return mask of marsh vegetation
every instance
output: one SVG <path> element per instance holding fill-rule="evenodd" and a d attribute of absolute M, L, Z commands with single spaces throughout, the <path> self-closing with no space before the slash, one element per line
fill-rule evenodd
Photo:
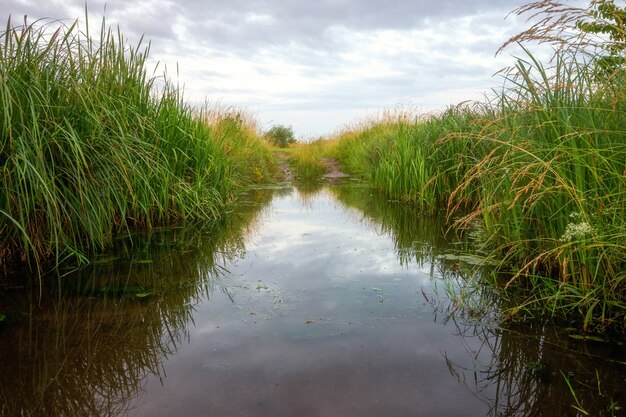
<path fill-rule="evenodd" d="M 458 297 L 465 284 L 467 242 L 445 237 L 445 219 L 420 215 L 416 208 L 382 198 L 365 183 L 348 179 L 339 185 L 315 184 L 266 187 L 244 197 L 226 225 L 205 230 L 161 228 L 151 235 L 119 243 L 117 249 L 58 283 L 46 281 L 42 292 L 37 288 L 7 291 L 0 299 L 13 323 L 1 325 L 0 415 L 170 415 L 173 407 L 188 414 L 258 415 L 319 415 L 321 409 L 332 414 L 380 415 L 390 410 L 396 415 L 535 416 L 566 416 L 576 406 L 593 416 L 618 416 L 623 402 L 624 357 L 612 345 L 571 339 L 567 331 L 544 326 L 521 327 L 513 322 L 497 326 L 499 299 L 495 293 L 463 294 L 464 299 L 492 300 L 479 311 L 459 306 Z"/>
<path fill-rule="evenodd" d="M 485 101 L 454 106 L 436 115 L 394 110 L 310 143 L 293 143 L 294 130 L 279 124 L 264 133 L 247 111 L 216 106 L 192 107 L 164 69 L 163 75 L 148 75 L 148 44 L 129 45 L 120 32 L 101 25 L 41 21 L 17 23 L 9 20 L 0 38 L 0 324 L 3 374 L 0 383 L 0 415 L 116 415 L 137 407 L 139 414 L 167 413 L 164 397 L 191 411 L 211 410 L 218 414 L 293 415 L 294 409 L 315 414 L 328 409 L 340 415 L 420 414 L 425 410 L 470 415 L 617 415 L 624 409 L 624 335 L 626 331 L 626 132 L 625 9 L 608 0 L 598 0 L 585 9 L 556 7 L 552 1 L 539 1 L 520 8 L 518 14 L 539 13 L 539 23 L 509 41 L 521 44 L 524 55 L 502 73 L 503 86 Z M 554 44 L 553 60 L 541 63 L 526 46 L 530 40 Z M 352 178 L 320 180 L 337 162 Z M 338 399 L 337 391 L 350 386 L 352 394 Z M 446 401 L 453 390 L 463 401 Z"/>
<path fill-rule="evenodd" d="M 452 230 L 473 235 L 480 254 L 498 262 L 497 271 L 482 281 L 491 284 L 510 304 L 506 311 L 508 319 L 545 319 L 579 327 L 581 332 L 623 335 L 626 328 L 626 195 L 626 73 L 623 66 L 624 40 L 624 9 L 609 1 L 596 1 L 587 9 L 564 7 L 555 8 L 552 2 L 537 2 L 517 10 L 520 14 L 537 12 L 543 20 L 509 42 L 534 41 L 551 42 L 558 47 L 551 61 L 543 64 L 523 45 L 524 57 L 518 59 L 513 67 L 503 72 L 504 84 L 488 101 L 455 106 L 438 115 L 422 116 L 410 111 L 388 112 L 381 117 L 343 131 L 323 144 L 316 143 L 310 148 L 320 154 L 333 156 L 340 160 L 346 170 L 369 180 L 371 184 L 393 199 L 414 205 L 424 212 L 445 212 Z"/>
<path fill-rule="evenodd" d="M 4 271 L 29 265 L 31 270 L 45 271 L 67 262 L 75 265 L 86 262 L 95 254 L 110 246 L 115 236 L 183 220 L 219 221 L 233 198 L 249 184 L 273 179 L 274 171 L 270 149 L 259 137 L 255 120 L 242 111 L 208 106 L 198 109 L 186 104 L 180 90 L 167 76 L 149 76 L 147 65 L 149 47 L 128 45 L 122 34 L 103 25 L 94 32 L 87 22 L 82 28 L 76 21 L 68 27 L 60 22 L 13 23 L 10 19 L 0 37 L 0 216 L 3 225 L 0 231 L 0 262 Z"/>

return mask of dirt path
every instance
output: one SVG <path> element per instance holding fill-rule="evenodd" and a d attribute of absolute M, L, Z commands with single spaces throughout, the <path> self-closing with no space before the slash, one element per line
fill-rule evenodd
<path fill-rule="evenodd" d="M 322 178 L 333 179 L 349 177 L 349 175 L 341 171 L 341 167 L 339 163 L 335 159 L 331 158 L 321 158 L 321 161 L 329 168 L 330 172 L 326 173 Z"/>
<path fill-rule="evenodd" d="M 278 167 L 282 174 L 282 177 L 284 181 L 292 181 L 295 177 L 289 165 L 286 161 L 283 161 L 279 162 Z"/>
<path fill-rule="evenodd" d="M 278 152 L 274 152 L 274 156 L 277 158 L 279 171 L 281 172 L 283 181 L 292 181 L 295 177 L 295 176 L 288 162 L 287 161 L 290 155 L 286 153 Z"/>

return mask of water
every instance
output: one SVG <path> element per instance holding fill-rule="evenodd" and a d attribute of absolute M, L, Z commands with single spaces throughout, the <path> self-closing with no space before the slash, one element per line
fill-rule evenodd
<path fill-rule="evenodd" d="M 566 330 L 494 326 L 498 319 L 492 304 L 464 310 L 454 301 L 463 282 L 458 271 L 464 267 L 453 254 L 466 253 L 466 244 L 445 239 L 442 223 L 387 200 L 358 184 L 258 190 L 220 229 L 193 229 L 157 232 L 149 242 L 135 237 L 132 248 L 125 241 L 93 267 L 66 277 L 58 287 L 30 291 L 5 289 L 0 309 L 7 317 L 0 328 L 0 409 L 1 415 L 274 416 L 577 416 L 576 406 L 596 416 L 623 415 L 626 368 L 623 348 L 614 344 L 588 343 L 568 338 Z"/>

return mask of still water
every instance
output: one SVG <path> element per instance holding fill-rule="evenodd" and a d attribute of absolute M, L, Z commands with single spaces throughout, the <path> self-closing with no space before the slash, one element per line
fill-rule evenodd
<path fill-rule="evenodd" d="M 218 228 L 157 231 L 148 241 L 139 237 L 119 242 L 114 252 L 102 256 L 95 265 L 62 278 L 48 289 L 3 288 L 0 310 L 7 317 L 0 326 L 0 415 L 269 416 L 574 416 L 586 413 L 596 416 L 624 415 L 626 403 L 626 361 L 623 346 L 570 339 L 566 330 L 498 325 L 497 302 L 486 292 L 467 292 L 461 273 L 468 245 L 447 235 L 441 223 L 381 197 L 361 184 L 347 182 L 339 185 L 289 186 L 258 190 Z M 461 308 L 455 298 L 461 295 L 484 301 L 473 308 Z"/>

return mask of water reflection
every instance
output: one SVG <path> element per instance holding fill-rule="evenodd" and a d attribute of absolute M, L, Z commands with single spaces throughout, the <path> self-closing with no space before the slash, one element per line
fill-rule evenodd
<path fill-rule="evenodd" d="M 245 255 L 245 238 L 253 229 L 262 209 L 271 199 L 271 192 L 251 193 L 248 206 L 241 208 L 223 224 L 210 230 L 155 231 L 149 240 L 134 239 L 132 249 L 128 241 L 120 242 L 114 255 L 104 255 L 95 265 L 67 277 L 60 286 L 51 284 L 40 297 L 39 289 L 29 292 L 27 296 L 4 289 L 0 303 L 3 312 L 7 312 L 13 322 L 0 327 L 0 415 L 12 416 L 17 415 L 67 416 L 74 415 L 107 416 L 127 413 L 131 400 L 141 394 L 142 386 L 148 376 L 164 378 L 162 363 L 183 344 L 188 342 L 188 331 L 197 302 L 211 298 L 215 290 L 227 293 L 228 289 L 219 280 L 222 264 Z M 123 261 L 118 255 L 122 253 L 127 254 Z"/>
<path fill-rule="evenodd" d="M 602 416 L 616 416 L 624 414 L 624 390 L 626 378 L 623 347 L 575 342 L 553 328 L 527 326 L 523 328 L 495 328 L 457 323 L 459 339 L 466 347 L 468 357 L 489 358 L 476 367 L 470 368 L 445 357 L 451 375 L 463 386 L 482 400 L 489 408 L 488 416 L 572 416 L 579 415 Z M 475 342 L 471 348 L 470 340 Z"/>
<path fill-rule="evenodd" d="M 431 265 L 431 276 L 436 272 L 441 278 L 439 292 L 436 285 L 423 297 L 432 305 L 435 320 L 444 324 L 453 324 L 459 342 L 465 349 L 470 362 L 458 363 L 443 353 L 450 374 L 463 386 L 483 401 L 489 407 L 488 416 L 555 416 L 578 415 L 609 416 L 626 414 L 626 353 L 622 345 L 583 342 L 569 339 L 568 330 L 529 324 L 522 327 L 500 322 L 497 294 L 489 289 L 468 281 L 477 277 L 461 273 L 458 257 L 448 255 L 455 253 L 471 253 L 471 243 L 451 236 L 440 219 L 419 217 L 413 210 L 372 195 L 371 189 L 355 187 L 337 187 L 332 189 L 333 193 L 343 204 L 357 209 L 355 213 L 382 233 L 389 234 L 394 240 L 400 264 L 414 263 Z M 464 302 L 460 305 L 458 297 L 463 297 Z M 476 258 L 467 257 L 471 262 Z"/>
<path fill-rule="evenodd" d="M 360 184 L 345 183 L 330 187 L 320 184 L 259 190 L 219 229 L 166 231 L 130 248 L 123 245 L 95 266 L 76 275 L 41 299 L 21 299 L 9 293 L 0 303 L 2 309 L 27 313 L 21 324 L 0 327 L 0 410 L 2 415 L 229 415 L 252 416 L 380 415 L 547 416 L 575 415 L 575 401 L 561 373 L 567 376 L 581 406 L 593 415 L 610 416 L 611 401 L 623 406 L 624 363 L 623 349 L 581 344 L 545 328 L 496 328 L 485 325 L 484 319 L 497 320 L 497 298 L 477 287 L 470 291 L 458 261 L 441 255 L 468 251 L 467 243 L 445 235 L 443 223 L 379 196 Z M 475 298 L 475 308 L 459 309 L 458 296 Z M 128 261 L 114 260 L 124 252 Z"/>
<path fill-rule="evenodd" d="M 330 188 L 334 197 L 344 205 L 352 209 L 351 214 L 357 219 L 373 228 L 380 235 L 387 235 L 392 238 L 400 263 L 404 265 L 416 263 L 421 266 L 426 263 L 434 268 L 437 263 L 435 257 L 453 245 L 461 245 L 463 241 L 456 239 L 454 235 L 446 236 L 446 229 L 443 218 L 421 215 L 415 208 L 387 200 L 384 196 L 378 194 L 367 186 L 345 186 Z M 434 275 L 433 269 L 430 275 Z"/>

